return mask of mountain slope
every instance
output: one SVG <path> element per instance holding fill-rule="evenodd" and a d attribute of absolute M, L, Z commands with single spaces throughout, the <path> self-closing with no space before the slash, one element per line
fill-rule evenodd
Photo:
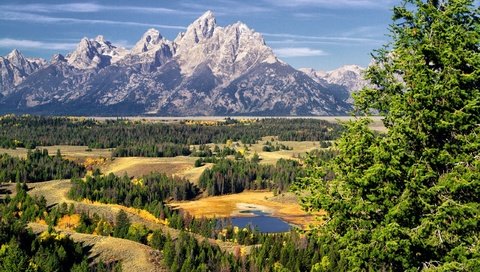
<path fill-rule="evenodd" d="M 131 50 L 118 47 L 99 36 L 94 39 L 83 38 L 74 51 L 66 56 L 55 55 L 50 63 L 34 66 L 22 65 L 21 80 L 16 80 L 6 72 L 3 95 L 0 99 L 0 113 L 31 113 L 87 115 L 182 115 L 334 115 L 345 114 L 351 106 L 345 101 L 348 95 L 310 77 L 278 59 L 266 44 L 261 35 L 240 22 L 224 27 L 218 26 L 212 12 L 206 12 L 173 41 L 166 40 L 156 29 L 148 29 Z"/>
<path fill-rule="evenodd" d="M 340 93 L 348 92 L 346 100 L 349 103 L 353 103 L 352 94 L 360 90 L 368 85 L 368 81 L 364 79 L 364 74 L 365 69 L 359 66 L 355 65 L 346 65 L 335 70 L 327 72 L 321 71 L 316 71 L 312 69 L 308 68 L 303 68 L 299 70 L 305 73 L 314 80 L 318 83 L 325 87 L 329 89 L 335 90 Z"/>
<path fill-rule="evenodd" d="M 5 57 L 0 57 L 0 97 L 5 96 L 10 94 L 13 88 L 21 83 L 30 75 L 41 68 L 46 64 L 46 61 L 42 59 L 29 59 L 23 56 L 18 50 L 15 49 Z"/>

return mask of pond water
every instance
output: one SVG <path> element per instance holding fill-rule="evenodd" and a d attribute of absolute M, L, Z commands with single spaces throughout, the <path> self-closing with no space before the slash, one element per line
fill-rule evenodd
<path fill-rule="evenodd" d="M 232 217 L 231 220 L 232 224 L 240 228 L 244 228 L 248 226 L 252 228 L 257 228 L 260 232 L 265 233 L 269 233 L 286 232 L 291 229 L 291 225 L 284 221 L 279 218 L 273 217 L 268 214 L 263 212 L 259 210 L 246 210 L 244 211 L 240 211 L 240 213 L 245 213 L 252 214 L 255 216 L 245 217 Z"/>

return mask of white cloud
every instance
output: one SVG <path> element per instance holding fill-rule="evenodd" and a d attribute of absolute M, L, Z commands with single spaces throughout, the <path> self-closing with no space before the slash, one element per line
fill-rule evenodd
<path fill-rule="evenodd" d="M 262 33 L 263 36 L 269 37 L 280 38 L 285 39 L 285 41 L 293 41 L 298 40 L 304 43 L 354 43 L 375 44 L 382 44 L 385 42 L 384 40 L 365 37 L 360 37 L 338 36 L 316 36 L 300 35 L 284 33 Z"/>
<path fill-rule="evenodd" d="M 59 50 L 71 50 L 76 47 L 76 43 L 72 43 L 50 42 L 46 42 L 30 40 L 14 39 L 6 38 L 2 38 L 0 41 L 0 48 L 9 48 L 26 49 Z"/>
<path fill-rule="evenodd" d="M 0 9 L 7 11 L 14 11 L 35 12 L 43 13 L 56 12 L 76 12 L 80 13 L 91 12 L 96 12 L 100 11 L 100 6 L 96 4 L 88 3 L 72 3 L 70 4 L 61 4 L 57 5 L 45 4 L 32 4 L 10 5 L 0 5 Z"/>
<path fill-rule="evenodd" d="M 186 27 L 174 25 L 153 24 L 125 21 L 102 20 L 92 19 L 83 19 L 63 17 L 55 17 L 36 14 L 21 12 L 4 11 L 0 11 L 0 20 L 9 21 L 37 22 L 44 23 L 75 23 L 86 24 L 84 23 L 93 24 L 122 25 L 130 26 L 153 27 L 172 29 L 184 30 Z"/>
<path fill-rule="evenodd" d="M 181 3 L 182 6 L 189 9 L 197 10 L 196 15 L 200 14 L 208 10 L 213 10 L 216 16 L 223 16 L 240 15 L 256 13 L 260 13 L 265 14 L 273 11 L 272 9 L 266 7 L 254 5 L 247 3 L 243 3 L 239 1 L 221 0 L 223 1 L 209 1 L 208 4 L 192 2 L 185 2 Z"/>
<path fill-rule="evenodd" d="M 185 11 L 165 8 L 152 7 L 140 6 L 124 6 L 120 5 L 116 6 L 106 5 L 102 5 L 94 3 L 70 3 L 68 4 L 34 4 L 12 5 L 0 5 L 0 9 L 7 11 L 32 12 L 41 13 L 69 12 L 72 13 L 91 13 L 109 11 L 124 11 L 141 13 L 162 14 L 191 14 Z"/>
<path fill-rule="evenodd" d="M 353 8 L 383 8 L 391 6 L 392 0 L 381 0 L 383 1 L 375 0 L 264 0 L 267 2 L 275 6 L 290 7 L 313 6 L 321 7 L 338 8 L 352 7 Z"/>
<path fill-rule="evenodd" d="M 287 47 L 283 48 L 279 48 L 273 49 L 276 54 L 280 57 L 306 57 L 319 56 L 323 56 L 328 55 L 327 53 L 322 50 L 318 49 L 314 49 L 306 47 Z"/>

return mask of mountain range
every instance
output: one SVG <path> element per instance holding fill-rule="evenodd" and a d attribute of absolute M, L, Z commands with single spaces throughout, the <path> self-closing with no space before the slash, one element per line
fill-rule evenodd
<path fill-rule="evenodd" d="M 17 49 L 4 57 L 0 57 L 0 113 L 24 113 L 58 115 L 115 116 L 143 115 L 166 116 L 223 115 L 296 115 L 300 116 L 317 115 L 345 115 L 351 108 L 351 94 L 367 84 L 362 78 L 362 68 L 357 66 L 346 66 L 332 72 L 324 72 L 307 69 L 297 70 L 276 57 L 272 49 L 266 45 L 262 36 L 241 22 L 224 27 L 217 25 L 214 14 L 208 11 L 195 21 L 172 41 L 166 40 L 156 29 L 149 29 L 130 50 L 113 45 L 102 36 L 98 36 L 94 39 L 83 38 L 74 51 L 65 56 L 57 54 L 49 61 L 24 57 Z"/>

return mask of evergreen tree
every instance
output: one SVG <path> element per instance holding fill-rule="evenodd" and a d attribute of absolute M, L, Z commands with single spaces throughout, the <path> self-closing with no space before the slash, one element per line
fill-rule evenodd
<path fill-rule="evenodd" d="M 305 179 L 302 189 L 307 189 L 311 194 L 303 199 L 303 206 L 310 210 L 324 209 L 327 213 L 324 224 L 316 233 L 326 242 L 325 247 L 333 244 L 337 246 L 340 259 L 324 257 L 315 268 L 356 271 L 477 271 L 480 264 L 480 99 L 480 28 L 479 9 L 474 0 L 448 0 L 444 1 L 404 0 L 401 6 L 395 8 L 391 30 L 393 43 L 376 52 L 374 64 L 366 72 L 373 86 L 360 92 L 356 98 L 357 112 L 369 113 L 372 109 L 382 113 L 388 132 L 381 136 L 371 132 L 365 119 L 347 124 L 347 130 L 338 143 L 339 155 L 327 165 L 314 169 L 312 177 Z"/>
<path fill-rule="evenodd" d="M 127 237 L 130 226 L 131 225 L 130 220 L 125 212 L 126 211 L 120 210 L 117 215 L 116 218 L 116 223 L 113 234 L 116 237 L 124 238 Z"/>

